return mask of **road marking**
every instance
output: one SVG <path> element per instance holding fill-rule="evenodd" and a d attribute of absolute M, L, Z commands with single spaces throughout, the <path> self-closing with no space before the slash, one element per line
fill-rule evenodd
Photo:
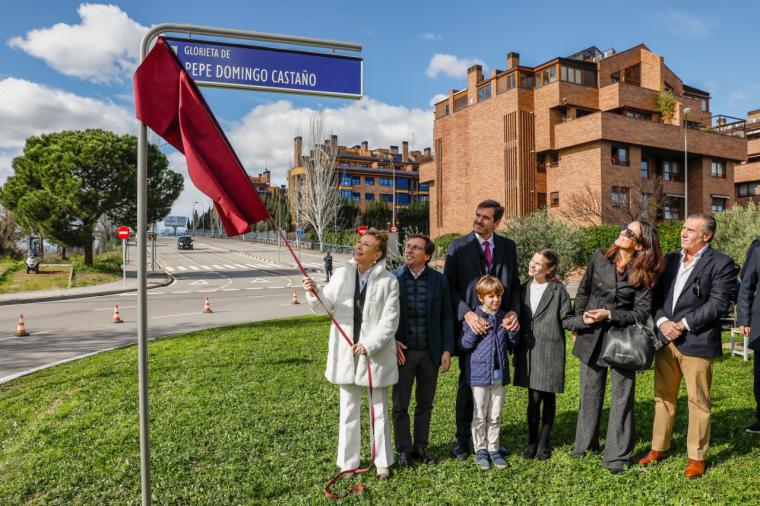
<path fill-rule="evenodd" d="M 210 270 L 211 268 L 210 266 L 204 265 L 200 265 L 201 269 L 206 270 Z"/>
<path fill-rule="evenodd" d="M 241 289 L 237 288 L 228 288 L 221 290 L 226 292 L 230 291 L 238 291 Z"/>
<path fill-rule="evenodd" d="M 176 270 L 172 267 L 167 266 L 165 267 L 168 272 L 173 272 Z"/>
<path fill-rule="evenodd" d="M 208 283 L 206 280 L 200 279 L 201 280 L 197 280 L 189 284 L 192 286 L 199 285 L 207 285 Z"/>
<path fill-rule="evenodd" d="M 114 310 L 114 307 L 107 307 L 105 308 L 96 308 L 92 310 L 94 311 L 113 310 Z M 119 309 L 128 309 L 135 308 L 138 306 L 119 306 Z"/>
<path fill-rule="evenodd" d="M 207 293 L 214 292 L 218 291 L 217 287 L 212 289 L 200 289 L 195 292 L 200 293 Z"/>
<path fill-rule="evenodd" d="M 216 269 L 220 270 L 224 269 L 219 265 L 212 265 L 212 267 Z"/>
<path fill-rule="evenodd" d="M 41 331 L 39 332 L 31 332 L 30 331 L 29 336 L 16 336 L 18 335 L 11 336 L 4 338 L 0 338 L 0 341 L 2 341 L 14 339 L 19 339 L 23 337 L 28 337 L 32 336 L 48 334 L 52 333 L 52 331 Z"/>
<path fill-rule="evenodd" d="M 169 315 L 155 316 L 149 318 L 153 319 L 157 319 L 174 317 L 194 315 L 203 314 L 202 312 L 194 312 L 192 313 L 175 314 Z"/>
<path fill-rule="evenodd" d="M 251 282 L 252 283 L 269 283 L 269 281 L 259 277 L 252 279 Z"/>
<path fill-rule="evenodd" d="M 178 266 L 178 269 L 182 271 L 187 271 L 187 268 L 183 266 Z"/>
<path fill-rule="evenodd" d="M 258 266 L 254 264 L 245 264 L 246 266 L 251 268 L 256 269 L 258 268 Z"/>
<path fill-rule="evenodd" d="M 236 266 L 242 269 L 246 269 L 246 266 L 241 264 L 236 264 L 238 263 L 234 264 Z"/>
<path fill-rule="evenodd" d="M 265 287 L 247 287 L 244 289 L 249 290 L 261 290 Z"/>
<path fill-rule="evenodd" d="M 199 267 L 195 266 L 188 266 L 194 271 L 199 271 L 200 269 Z"/>
<path fill-rule="evenodd" d="M 226 264 L 223 264 L 223 267 L 227 269 L 234 270 L 234 267 L 230 265 Z"/>
<path fill-rule="evenodd" d="M 186 294 L 191 292 L 189 291 L 174 291 L 170 293 L 177 294 Z"/>

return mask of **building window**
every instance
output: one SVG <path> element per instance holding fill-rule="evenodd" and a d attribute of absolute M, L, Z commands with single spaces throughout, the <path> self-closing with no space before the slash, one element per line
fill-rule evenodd
<path fill-rule="evenodd" d="M 365 197 L 364 200 L 367 201 L 373 201 L 375 200 L 375 196 L 374 193 L 365 193 Z"/>
<path fill-rule="evenodd" d="M 351 200 L 354 201 L 359 201 L 360 199 L 360 193 L 358 192 L 352 192 L 351 196 Z"/>
<path fill-rule="evenodd" d="M 551 202 L 551 207 L 558 207 L 560 202 L 559 197 L 559 192 L 551 192 L 550 196 Z"/>
<path fill-rule="evenodd" d="M 419 195 L 418 198 L 418 202 L 423 203 L 428 203 L 429 201 L 429 196 L 427 195 Z"/>
<path fill-rule="evenodd" d="M 533 88 L 533 75 L 525 72 L 519 72 L 519 88 Z"/>
<path fill-rule="evenodd" d="M 351 184 L 354 185 L 360 185 L 361 183 L 361 181 L 360 176 L 352 176 L 351 180 Z"/>
<path fill-rule="evenodd" d="M 739 197 L 744 197 L 753 196 L 758 194 L 758 182 L 751 182 L 749 183 L 742 183 L 737 185 L 737 193 Z"/>
<path fill-rule="evenodd" d="M 669 182 L 682 181 L 681 174 L 679 163 L 675 161 L 669 161 L 667 160 L 663 162 L 663 175 L 664 181 Z"/>
<path fill-rule="evenodd" d="M 488 84 L 477 89 L 478 102 L 481 102 L 490 98 L 491 96 L 491 86 L 489 81 Z"/>
<path fill-rule="evenodd" d="M 641 164 L 641 178 L 644 179 L 648 179 L 649 177 L 649 167 L 648 160 L 642 159 Z"/>
<path fill-rule="evenodd" d="M 620 80 L 620 73 L 618 70 L 610 75 L 611 80 L 614 82 L 619 82 Z"/>
<path fill-rule="evenodd" d="M 638 86 L 640 86 L 641 80 L 641 64 L 635 64 L 635 65 L 628 67 L 624 69 L 624 81 L 628 84 Z"/>
<path fill-rule="evenodd" d="M 625 110 L 625 114 L 628 118 L 646 120 L 651 121 L 652 117 L 651 113 L 643 112 L 632 110 Z"/>
<path fill-rule="evenodd" d="M 612 207 L 629 208 L 629 187 L 624 187 L 612 186 Z"/>
<path fill-rule="evenodd" d="M 381 194 L 382 201 L 384 202 L 391 203 L 393 202 L 393 198 L 392 194 Z"/>
<path fill-rule="evenodd" d="M 726 207 L 728 198 L 721 198 L 713 197 L 712 202 L 711 209 L 713 213 L 723 212 Z"/>
<path fill-rule="evenodd" d="M 349 175 L 344 175 L 342 178 L 341 186 L 351 186 L 352 184 L 352 177 Z"/>
<path fill-rule="evenodd" d="M 365 177 L 365 185 L 372 186 L 374 186 L 374 177 Z"/>
<path fill-rule="evenodd" d="M 547 205 L 547 195 L 546 193 L 538 192 L 537 195 L 537 204 L 539 208 L 545 208 Z"/>
<path fill-rule="evenodd" d="M 409 194 L 405 193 L 397 193 L 396 197 L 396 201 L 397 205 L 408 205 L 410 201 L 409 196 Z"/>
<path fill-rule="evenodd" d="M 664 219 L 669 220 L 680 220 L 682 213 L 681 211 L 683 200 L 679 198 L 672 198 L 674 199 L 669 199 L 664 203 L 662 211 Z"/>
<path fill-rule="evenodd" d="M 507 76 L 507 90 L 510 90 L 516 87 L 517 79 L 517 73 L 515 72 Z"/>
<path fill-rule="evenodd" d="M 556 81 L 557 79 L 557 65 L 553 65 L 546 69 L 539 72 L 536 76 L 535 88 L 539 88 L 545 86 Z"/>
<path fill-rule="evenodd" d="M 388 187 L 392 187 L 393 185 L 393 183 L 392 178 L 380 178 L 380 185 L 383 186 Z"/>
<path fill-rule="evenodd" d="M 582 84 L 583 78 L 583 74 L 582 69 L 570 66 L 562 65 L 560 68 L 560 80 L 568 82 L 578 84 Z"/>
<path fill-rule="evenodd" d="M 352 192 L 349 190 L 341 190 L 341 197 L 346 200 L 351 200 L 352 196 Z"/>
<path fill-rule="evenodd" d="M 429 191 L 429 183 L 420 183 L 419 186 L 420 191 Z"/>
<path fill-rule="evenodd" d="M 612 145 L 612 155 L 611 159 L 613 164 L 626 166 L 630 165 L 628 147 L 620 145 Z"/>
<path fill-rule="evenodd" d="M 726 178 L 725 161 L 719 160 L 712 160 L 711 167 L 711 176 L 718 178 Z"/>

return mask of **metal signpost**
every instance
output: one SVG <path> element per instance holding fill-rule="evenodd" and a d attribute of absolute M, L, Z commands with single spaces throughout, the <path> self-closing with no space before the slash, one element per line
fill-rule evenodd
<path fill-rule="evenodd" d="M 200 69 L 200 63 L 212 65 L 215 59 L 240 69 L 223 70 L 218 78 L 214 67 L 197 84 L 300 93 L 360 99 L 363 91 L 362 64 L 361 59 L 326 54 L 268 50 L 258 54 L 277 55 L 256 60 L 250 47 L 228 44 L 194 41 L 205 45 L 206 49 L 191 50 L 199 59 L 196 68 Z M 138 352 L 141 494 L 142 506 L 149 506 L 151 501 L 150 461 L 148 421 L 147 309 L 147 154 L 148 142 L 146 125 L 138 120 L 137 198 L 138 304 Z M 174 33 L 219 37 L 324 48 L 333 50 L 362 51 L 361 44 L 322 39 L 192 25 L 167 23 L 154 26 L 143 37 L 140 44 L 140 64 L 144 60 L 154 39 L 161 34 Z M 257 68 L 258 78 L 253 85 L 225 80 L 239 77 L 252 78 Z M 334 75 L 336 65 L 351 65 L 343 75 Z M 231 58 L 240 49 L 248 56 Z M 168 43 L 179 48 L 179 41 L 175 39 Z M 192 60 L 183 60 L 186 69 L 189 61 L 192 69 Z M 263 69 L 267 71 L 265 80 L 262 75 Z M 359 87 L 355 87 L 357 72 Z M 343 86 L 344 81 L 354 86 Z"/>
<path fill-rule="evenodd" d="M 117 237 L 122 240 L 122 251 L 123 281 L 123 286 L 126 287 L 126 269 L 127 257 L 126 259 L 127 251 L 127 241 L 130 235 L 130 231 L 129 227 L 123 226 L 117 229 Z"/>

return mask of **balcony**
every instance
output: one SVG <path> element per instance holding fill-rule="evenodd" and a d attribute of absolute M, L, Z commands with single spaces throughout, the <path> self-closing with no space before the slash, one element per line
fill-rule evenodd
<path fill-rule="evenodd" d="M 603 111 L 607 111 L 624 107 L 647 111 L 655 111 L 657 92 L 649 89 L 620 82 L 618 82 L 603 87 L 599 89 L 599 108 Z"/>
<path fill-rule="evenodd" d="M 554 125 L 554 149 L 562 149 L 590 142 L 604 140 L 643 146 L 648 146 L 675 151 L 683 151 L 684 131 L 681 127 L 629 118 L 618 114 L 606 112 L 597 112 L 575 120 Z M 745 160 L 747 151 L 747 141 L 739 136 L 721 135 L 717 132 L 690 129 L 688 133 L 688 149 L 690 153 L 734 160 Z"/>

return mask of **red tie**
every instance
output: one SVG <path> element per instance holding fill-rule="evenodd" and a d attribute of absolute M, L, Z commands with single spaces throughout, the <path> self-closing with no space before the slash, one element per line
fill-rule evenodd
<path fill-rule="evenodd" d="M 484 245 L 484 256 L 489 268 L 491 267 L 492 263 L 492 255 L 491 251 L 490 242 L 485 240 Z"/>

